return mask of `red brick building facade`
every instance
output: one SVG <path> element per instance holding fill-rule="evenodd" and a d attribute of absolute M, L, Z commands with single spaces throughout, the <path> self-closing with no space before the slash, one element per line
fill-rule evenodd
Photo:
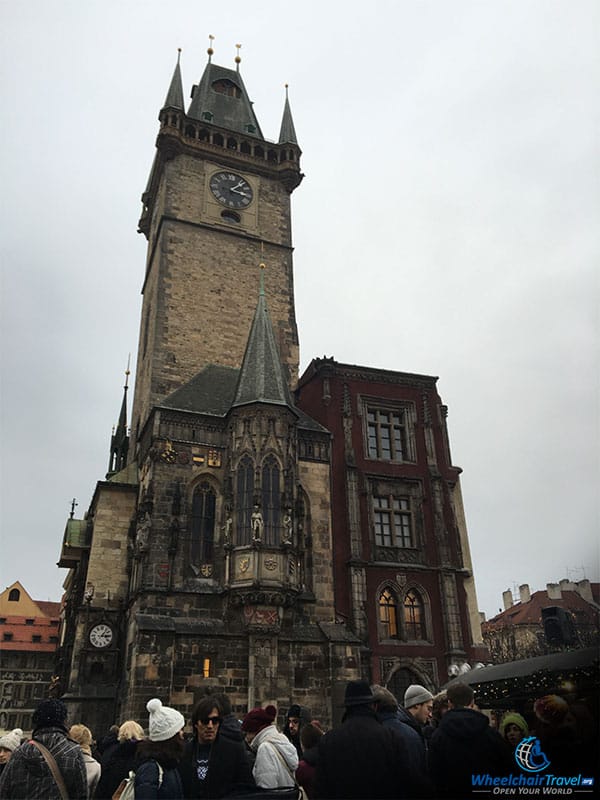
<path fill-rule="evenodd" d="M 313 360 L 301 378 L 297 394 L 298 406 L 330 431 L 332 438 L 332 483 L 333 557 L 335 608 L 340 621 L 347 622 L 362 641 L 362 668 L 372 681 L 388 685 L 401 700 L 407 684 L 418 682 L 434 690 L 446 681 L 449 667 L 487 659 L 481 639 L 473 575 L 459 481 L 460 469 L 452 464 L 446 422 L 447 410 L 436 391 L 437 378 L 344 364 L 326 358 Z"/>

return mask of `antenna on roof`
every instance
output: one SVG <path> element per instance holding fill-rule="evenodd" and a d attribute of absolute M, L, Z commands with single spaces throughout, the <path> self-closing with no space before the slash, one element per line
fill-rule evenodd
<path fill-rule="evenodd" d="M 235 46 L 237 50 L 237 54 L 234 60 L 235 60 L 236 66 L 237 71 L 239 72 L 239 65 L 241 61 L 240 52 L 240 50 L 242 46 L 241 44 L 236 44 Z"/>
<path fill-rule="evenodd" d="M 215 37 L 211 34 L 209 34 L 209 46 L 207 50 L 207 52 L 209 57 L 208 62 L 211 63 L 211 59 L 214 52 L 212 45 L 212 41 L 213 42 Z"/>

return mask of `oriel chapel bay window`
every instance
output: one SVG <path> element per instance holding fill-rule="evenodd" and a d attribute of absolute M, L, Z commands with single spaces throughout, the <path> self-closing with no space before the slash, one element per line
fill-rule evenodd
<path fill-rule="evenodd" d="M 373 508 L 375 542 L 378 547 L 410 548 L 414 546 L 412 515 L 410 499 L 405 497 L 385 496 L 374 496 L 372 500 Z"/>
<path fill-rule="evenodd" d="M 399 462 L 412 461 L 408 431 L 408 412 L 406 408 L 387 409 L 368 405 L 366 410 L 367 432 L 367 449 L 369 458 L 383 460 Z"/>

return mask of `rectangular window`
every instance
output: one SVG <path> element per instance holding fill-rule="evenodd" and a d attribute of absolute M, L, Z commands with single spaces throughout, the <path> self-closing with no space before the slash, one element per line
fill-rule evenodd
<path fill-rule="evenodd" d="M 211 675 L 210 669 L 211 667 L 211 662 L 210 658 L 204 658 L 202 662 L 202 676 L 205 678 L 209 678 Z"/>
<path fill-rule="evenodd" d="M 32 642 L 35 643 L 41 643 L 42 639 L 41 635 L 33 635 L 32 638 Z"/>
<path fill-rule="evenodd" d="M 11 633 L 6 633 L 6 631 L 3 635 L 3 641 L 12 641 L 13 639 L 13 634 Z"/>
<path fill-rule="evenodd" d="M 26 625 L 34 625 L 35 620 L 33 619 L 25 619 Z"/>
<path fill-rule="evenodd" d="M 412 522 L 412 517 L 409 499 L 390 496 L 381 497 L 373 496 L 373 509 L 375 540 L 376 545 L 380 547 L 391 547 L 406 548 L 413 547 Z"/>
<path fill-rule="evenodd" d="M 406 409 L 400 408 L 394 410 L 372 407 L 367 407 L 367 448 L 369 458 L 389 461 L 402 462 L 411 460 L 408 444 Z"/>

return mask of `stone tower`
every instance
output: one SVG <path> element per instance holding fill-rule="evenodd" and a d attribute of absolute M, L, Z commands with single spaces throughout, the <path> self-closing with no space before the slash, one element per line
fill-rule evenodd
<path fill-rule="evenodd" d="M 191 378 L 208 363 L 240 368 L 252 312 L 248 299 L 255 294 L 258 263 L 269 264 L 270 309 L 279 350 L 291 386 L 298 378 L 298 339 L 294 308 L 290 195 L 301 182 L 300 153 L 287 97 L 278 144 L 268 142 L 263 135 L 237 65 L 233 70 L 212 64 L 211 54 L 199 84 L 193 87 L 191 104 L 185 113 L 179 61 L 159 117 L 160 124 L 155 157 L 143 199 L 143 212 L 138 227 L 148 240 L 132 425 L 134 443 L 140 436 L 152 406 Z M 136 446 L 131 447 L 130 459 L 136 459 Z"/>
<path fill-rule="evenodd" d="M 127 447 L 120 433 L 127 426 L 123 410 L 112 441 L 108 479 L 99 482 L 84 520 L 68 520 L 59 565 L 69 568 L 60 669 L 73 715 L 99 731 L 119 718 L 145 719 L 145 702 L 155 695 L 189 715 L 197 699 L 211 686 L 227 693 L 238 715 L 255 704 L 272 702 L 282 709 L 297 701 L 328 723 L 341 686 L 360 675 L 359 641 L 335 615 L 331 561 L 330 432 L 297 407 L 290 388 L 297 382 L 298 346 L 293 293 L 290 194 L 301 181 L 300 154 L 287 96 L 278 144 L 264 139 L 239 71 L 213 65 L 210 60 L 185 112 L 179 61 L 159 116 L 160 128 L 139 227 L 148 240 L 131 437 Z"/>

